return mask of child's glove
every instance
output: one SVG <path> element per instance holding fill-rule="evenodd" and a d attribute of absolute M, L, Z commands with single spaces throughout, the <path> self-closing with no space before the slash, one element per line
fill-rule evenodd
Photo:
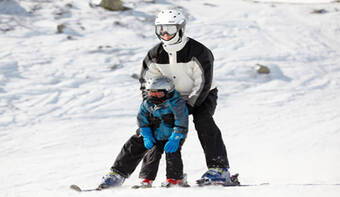
<path fill-rule="evenodd" d="M 166 153 L 172 153 L 176 152 L 179 146 L 179 143 L 182 138 L 184 138 L 184 135 L 180 133 L 173 132 L 171 136 L 169 137 L 168 141 L 165 145 L 164 150 Z"/>
<path fill-rule="evenodd" d="M 153 136 L 152 133 L 151 129 L 147 127 L 143 128 L 140 128 L 140 132 L 143 137 L 144 143 L 145 148 L 150 149 L 152 148 L 154 144 L 152 143 L 156 143 L 156 141 Z"/>

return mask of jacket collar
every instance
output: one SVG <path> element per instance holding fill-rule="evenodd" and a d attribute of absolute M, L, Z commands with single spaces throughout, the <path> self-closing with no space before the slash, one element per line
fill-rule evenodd
<path fill-rule="evenodd" d="M 164 50 L 168 53 L 173 53 L 179 51 L 184 48 L 184 47 L 188 41 L 190 39 L 184 35 L 183 34 L 182 40 L 181 42 L 177 44 L 169 45 L 163 44 L 163 46 Z"/>

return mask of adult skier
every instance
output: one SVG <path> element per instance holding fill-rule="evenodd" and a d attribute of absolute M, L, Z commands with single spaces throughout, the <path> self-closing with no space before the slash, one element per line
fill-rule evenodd
<path fill-rule="evenodd" d="M 178 10 L 163 10 L 158 15 L 155 21 L 155 33 L 161 42 L 149 50 L 143 62 L 140 79 L 141 87 L 144 97 L 146 96 L 145 82 L 149 78 L 160 76 L 165 76 L 173 80 L 176 89 L 186 101 L 189 109 L 189 114 L 193 114 L 193 121 L 199 137 L 200 142 L 204 152 L 208 169 L 197 182 L 200 184 L 226 184 L 231 183 L 227 154 L 220 130 L 214 121 L 213 116 L 217 103 L 217 90 L 215 82 L 213 78 L 213 68 L 214 58 L 212 53 L 207 47 L 195 40 L 186 36 L 185 33 L 186 20 L 184 15 Z"/>
<path fill-rule="evenodd" d="M 180 11 L 174 10 L 163 10 L 158 15 L 155 21 L 155 33 L 161 42 L 149 50 L 143 62 L 140 79 L 142 93 L 144 100 L 148 98 L 148 90 L 146 86 L 148 79 L 156 78 L 162 76 L 172 79 L 176 90 L 186 101 L 189 113 L 193 115 L 193 119 L 205 156 L 208 169 L 197 182 L 199 185 L 210 184 L 227 184 L 232 183 L 229 171 L 229 164 L 226 149 L 221 134 L 220 130 L 214 121 L 213 116 L 217 103 L 217 90 L 215 82 L 213 78 L 213 66 L 214 58 L 212 52 L 202 44 L 195 40 L 186 36 L 185 31 L 186 20 L 184 16 Z M 111 172 L 104 177 L 103 181 L 99 187 L 102 188 L 114 187 L 123 183 L 125 179 L 129 177 L 143 157 L 145 157 L 143 166 L 149 156 L 143 144 L 148 141 L 147 135 L 141 133 L 133 136 L 125 143 L 120 153 L 117 157 L 111 169 Z"/>

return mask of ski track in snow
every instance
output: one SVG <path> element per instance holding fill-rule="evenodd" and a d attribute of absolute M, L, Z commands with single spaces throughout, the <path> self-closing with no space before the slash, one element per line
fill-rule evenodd
<path fill-rule="evenodd" d="M 77 184 L 85 188 L 92 188 L 100 182 L 101 178 L 109 169 L 123 144 L 135 131 L 137 110 L 141 101 L 138 82 L 131 74 L 139 74 L 141 62 L 149 49 L 158 42 L 153 30 L 153 19 L 160 9 L 180 7 L 188 18 L 187 34 L 210 48 L 215 56 L 215 77 L 218 83 L 219 97 L 215 119 L 221 130 L 227 147 L 232 173 L 240 172 L 240 181 L 244 184 L 271 183 L 267 185 L 233 188 L 209 187 L 175 188 L 169 192 L 160 187 L 142 191 L 128 189 L 139 181 L 138 176 L 139 167 L 120 189 L 86 193 L 81 196 L 154 196 L 158 195 L 169 196 L 177 195 L 198 196 L 210 195 L 237 196 L 324 196 L 331 197 L 340 195 L 340 110 L 340 4 L 324 0 L 261 0 L 256 3 L 249 1 L 221 0 L 171 1 L 165 0 L 153 2 L 125 0 L 125 5 L 134 9 L 123 12 L 109 12 L 99 8 L 89 8 L 87 1 L 34 1 L 30 0 L 16 1 L 0 0 L 0 196 L 73 196 L 78 195 L 69 189 L 69 185 Z M 190 123 L 190 132 L 183 149 L 184 168 L 191 186 L 206 169 L 204 156 L 192 123 Z M 267 75 L 258 75 L 254 69 L 256 64 L 267 65 L 272 72 Z M 165 178 L 165 164 L 162 159 L 155 185 L 159 185 Z M 59 24 L 67 25 L 63 33 L 56 33 Z M 318 9 L 325 9 L 326 13 L 318 14 L 312 13 Z"/>

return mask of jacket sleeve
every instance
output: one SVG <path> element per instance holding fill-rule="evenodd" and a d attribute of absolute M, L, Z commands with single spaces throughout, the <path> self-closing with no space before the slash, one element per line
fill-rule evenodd
<path fill-rule="evenodd" d="M 174 131 L 176 131 L 184 135 L 186 135 L 188 131 L 188 110 L 186 106 L 186 101 L 179 96 L 171 105 L 171 109 L 174 115 Z"/>
<path fill-rule="evenodd" d="M 193 57 L 194 64 L 196 65 L 193 71 L 194 85 L 194 87 L 190 95 L 189 94 L 188 104 L 194 107 L 195 106 L 200 106 L 206 98 L 211 88 L 213 76 L 213 66 L 214 58 L 210 50 L 206 48 L 204 48 L 200 54 L 195 57 Z"/>
<path fill-rule="evenodd" d="M 151 127 L 150 126 L 150 124 L 148 120 L 148 112 L 145 106 L 145 102 L 147 101 L 144 101 L 140 106 L 137 117 L 137 124 L 139 128 Z"/>

